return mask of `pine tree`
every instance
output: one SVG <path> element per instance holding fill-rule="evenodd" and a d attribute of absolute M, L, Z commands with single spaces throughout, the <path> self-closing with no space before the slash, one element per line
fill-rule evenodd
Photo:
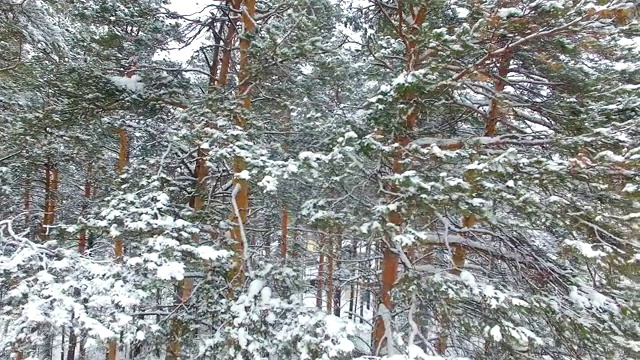
<path fill-rule="evenodd" d="M 621 234 L 630 231 L 629 224 L 604 225 L 619 216 L 620 204 L 611 207 L 611 199 L 619 197 L 619 190 L 606 183 L 611 169 L 607 154 L 614 154 L 596 145 L 596 133 L 616 132 L 613 128 L 632 125 L 605 124 L 599 121 L 608 109 L 630 101 L 624 80 L 618 81 L 609 66 L 622 55 L 615 47 L 601 41 L 605 34 L 623 33 L 630 22 L 630 4 L 614 2 L 601 5 L 544 4 L 540 2 L 436 2 L 421 4 L 375 1 L 380 35 L 398 39 L 382 52 L 384 66 L 397 69 L 399 75 L 373 99 L 372 122 L 382 130 L 365 141 L 376 141 L 388 155 L 394 175 L 385 176 L 388 183 L 385 212 L 389 220 L 379 222 L 391 235 L 383 247 L 381 306 L 373 344 L 388 343 L 396 330 L 413 340 L 407 345 L 430 349 L 440 354 L 493 358 L 525 352 L 548 357 L 604 356 L 634 342 L 635 334 L 623 341 L 617 329 L 635 317 L 629 297 L 576 274 L 592 273 L 595 262 L 628 263 L 633 240 Z M 396 301 L 412 311 L 398 314 L 396 325 L 384 317 L 391 305 L 388 294 L 397 282 Z M 607 135 L 606 146 L 629 152 L 638 139 L 612 140 Z M 608 328 L 602 316 L 620 316 L 620 308 L 628 309 L 616 322 L 616 329 Z M 405 255 L 409 248 L 418 248 L 423 260 L 414 262 Z M 584 250 L 587 260 L 574 253 L 568 258 L 567 246 Z M 582 335 L 570 338 L 565 335 L 568 328 L 581 329 Z M 610 337 L 610 348 L 593 338 Z M 584 166 L 582 156 L 593 156 L 593 164 Z M 636 174 L 632 169 L 622 181 L 634 181 Z M 404 268 L 400 281 L 395 278 L 399 262 Z M 394 346 L 386 346 L 385 354 L 402 351 Z M 602 279 L 623 274 L 609 271 Z M 423 343 L 432 336 L 438 340 L 433 344 Z M 581 165 L 591 170 L 579 175 Z M 576 269 L 583 263 L 592 271 Z M 398 324 L 412 323 L 407 331 Z M 597 186 L 598 196 L 589 195 Z M 427 8 L 431 15 L 423 20 Z"/>

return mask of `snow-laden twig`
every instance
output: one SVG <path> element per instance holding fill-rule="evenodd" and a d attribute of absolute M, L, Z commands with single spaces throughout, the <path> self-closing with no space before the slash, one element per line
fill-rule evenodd
<path fill-rule="evenodd" d="M 411 262 L 406 255 L 400 244 L 396 242 L 392 241 L 400 260 L 407 270 L 408 271 L 410 271 L 413 267 Z"/>
<path fill-rule="evenodd" d="M 393 344 L 393 339 L 391 325 L 391 312 L 387 309 L 385 305 L 381 303 L 379 306 L 377 315 L 380 316 L 383 322 L 385 330 L 385 333 L 379 344 L 376 350 L 376 354 L 380 354 L 380 349 L 384 340 L 386 339 L 386 344 L 387 356 L 391 356 L 396 355 L 395 348 Z"/>
<path fill-rule="evenodd" d="M 235 216 L 237 220 L 237 224 L 241 239 L 243 248 L 242 259 L 243 262 L 247 268 L 247 272 L 249 276 L 252 274 L 248 260 L 248 244 L 244 227 L 244 225 L 240 216 L 240 211 L 237 203 L 236 198 L 242 187 L 240 183 L 236 183 L 233 189 L 231 196 L 231 201 Z"/>
<path fill-rule="evenodd" d="M 24 236 L 29 232 L 26 230 L 21 234 L 16 234 L 13 228 L 11 220 L 0 220 L 0 234 L 6 230 L 9 235 L 12 239 L 16 240 L 23 244 L 27 244 L 34 248 L 38 247 Z M 7 241 L 4 238 L 3 241 Z"/>
<path fill-rule="evenodd" d="M 440 85 L 444 85 L 456 82 L 479 67 L 483 65 L 492 58 L 503 54 L 525 44 L 541 38 L 549 37 L 568 30 L 573 26 L 578 24 L 588 18 L 588 15 L 579 17 L 560 26 L 548 30 L 540 31 L 530 34 L 504 46 L 502 48 L 489 52 L 483 57 L 473 64 L 453 76 L 448 80 L 441 82 Z"/>
<path fill-rule="evenodd" d="M 36 256 L 40 257 L 40 262 L 43 270 L 47 270 L 48 266 L 46 260 L 47 256 L 51 256 L 55 255 L 54 252 L 41 245 L 35 243 L 26 237 L 28 230 L 25 230 L 22 234 L 17 234 L 13 228 L 12 224 L 12 220 L 0 220 L 0 238 L 4 244 L 11 244 L 17 247 L 16 248 L 10 258 L 14 258 L 25 248 L 30 248 Z M 10 238 L 4 238 L 5 230 L 8 234 Z M 7 263 L 3 263 L 2 265 L 7 265 Z"/>
<path fill-rule="evenodd" d="M 23 150 L 19 150 L 7 155 L 0 157 L 0 162 L 2 162 L 15 156 L 21 153 L 22 151 Z"/>
<path fill-rule="evenodd" d="M 453 259 L 454 259 L 454 253 L 450 245 L 449 238 L 449 234 L 450 224 L 449 220 L 445 217 L 438 214 L 440 218 L 444 223 L 444 238 L 445 244 L 450 256 L 448 257 L 450 262 L 454 269 L 456 268 L 456 265 Z"/>
<path fill-rule="evenodd" d="M 466 146 L 483 145 L 489 146 L 492 145 L 510 145 L 533 146 L 547 145 L 554 140 L 550 138 L 537 138 L 509 135 L 505 135 L 501 136 L 494 136 L 492 137 L 486 136 L 463 138 L 438 138 L 428 137 L 418 138 L 409 144 L 421 147 L 437 146 L 447 148 L 461 148 Z"/>
<path fill-rule="evenodd" d="M 408 315 L 408 318 L 411 330 L 408 341 L 408 347 L 412 347 L 414 344 L 415 337 L 417 336 L 420 331 L 416 323 L 415 322 L 414 318 L 416 307 L 416 299 L 415 292 L 413 292 L 411 296 L 411 304 Z"/>
<path fill-rule="evenodd" d="M 418 336 L 420 337 L 425 345 L 429 347 L 433 354 L 437 353 L 431 344 L 425 337 L 420 330 L 417 324 L 414 319 L 416 307 L 417 300 L 415 290 L 411 296 L 411 305 L 409 311 L 408 318 L 411 330 L 408 342 L 408 349 L 414 346 L 415 337 Z"/>
<path fill-rule="evenodd" d="M 241 11 L 244 16 L 252 23 L 254 29 L 258 27 L 258 25 L 255 18 L 251 15 L 247 7 L 245 6 L 243 6 Z M 244 31 L 242 32 L 246 32 L 245 28 Z"/>
<path fill-rule="evenodd" d="M 159 177 L 161 176 L 162 172 L 163 165 L 172 147 L 172 143 L 169 143 L 166 150 L 163 154 L 159 162 L 158 170 L 157 175 Z"/>

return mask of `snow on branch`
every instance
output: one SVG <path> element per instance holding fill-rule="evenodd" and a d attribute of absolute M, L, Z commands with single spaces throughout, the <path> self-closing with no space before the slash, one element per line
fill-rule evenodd
<path fill-rule="evenodd" d="M 436 146 L 443 149 L 452 150 L 460 149 L 466 146 L 481 145 L 514 145 L 537 146 L 551 143 L 552 139 L 538 139 L 524 138 L 511 135 L 493 136 L 492 137 L 486 136 L 466 138 L 449 138 L 451 139 L 441 138 L 425 137 L 417 139 L 409 144 L 422 147 Z"/>

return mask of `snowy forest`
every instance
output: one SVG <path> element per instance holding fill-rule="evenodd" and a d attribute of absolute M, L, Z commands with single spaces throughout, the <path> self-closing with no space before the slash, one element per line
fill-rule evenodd
<path fill-rule="evenodd" d="M 640 4 L 620 0 L 127 0 L 0 0 L 0 360 L 376 360 L 536 360 L 639 359 L 640 347 Z"/>

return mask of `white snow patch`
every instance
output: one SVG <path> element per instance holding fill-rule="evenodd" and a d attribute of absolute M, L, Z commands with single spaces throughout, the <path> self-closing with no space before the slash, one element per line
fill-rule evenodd
<path fill-rule="evenodd" d="M 474 275 L 467 271 L 461 271 L 459 277 L 460 275 L 460 278 L 467 286 L 472 287 L 476 287 L 477 285 Z"/>
<path fill-rule="evenodd" d="M 230 255 L 230 252 L 226 250 L 217 250 L 209 246 L 199 246 L 196 250 L 199 257 L 205 260 L 214 260 L 220 258 L 226 257 Z"/>
<path fill-rule="evenodd" d="M 259 294 L 266 284 L 266 281 L 262 279 L 254 279 L 250 284 L 247 293 L 247 297 L 252 298 Z"/>
<path fill-rule="evenodd" d="M 502 336 L 500 328 L 498 325 L 495 325 L 490 331 L 489 333 L 493 338 L 496 342 L 500 342 L 502 340 Z"/>
<path fill-rule="evenodd" d="M 269 312 L 265 319 L 267 322 L 271 324 L 275 322 L 277 319 L 274 313 L 273 312 Z"/>
<path fill-rule="evenodd" d="M 235 177 L 239 179 L 246 180 L 250 179 L 250 175 L 249 171 L 245 170 L 243 170 L 239 173 L 237 173 L 236 172 Z"/>
<path fill-rule="evenodd" d="M 159 279 L 165 280 L 169 280 L 173 279 L 180 280 L 184 279 L 184 275 L 185 271 L 184 268 L 184 264 L 177 262 L 168 262 L 158 267 L 157 271 L 157 275 Z"/>
<path fill-rule="evenodd" d="M 260 292 L 262 303 L 267 304 L 268 304 L 270 300 L 272 295 L 272 290 L 268 287 L 266 286 L 262 288 Z"/>
<path fill-rule="evenodd" d="M 140 91 L 144 89 L 144 84 L 140 81 L 140 77 L 137 75 L 132 75 L 134 76 L 130 77 L 113 76 L 108 78 L 116 85 L 122 88 L 132 91 Z"/>
<path fill-rule="evenodd" d="M 629 220 L 636 219 L 640 219 L 640 213 L 631 213 L 627 215 L 626 215 L 619 217 L 623 220 Z"/>
<path fill-rule="evenodd" d="M 579 241 L 573 240 L 565 240 L 564 243 L 579 250 L 582 255 L 588 258 L 594 258 L 599 257 L 606 256 L 606 253 L 602 251 L 593 249 L 591 244 Z"/>
<path fill-rule="evenodd" d="M 265 192 L 273 192 L 277 191 L 277 186 L 278 182 L 274 177 L 267 175 L 257 184 L 262 187 L 263 187 Z"/>
<path fill-rule="evenodd" d="M 457 17 L 462 19 L 467 18 L 470 12 L 470 10 L 466 8 L 455 6 L 453 6 L 453 9 L 456 13 Z"/>
<path fill-rule="evenodd" d="M 519 9 L 515 8 L 503 8 L 499 10 L 497 15 L 501 18 L 505 18 L 517 16 L 521 16 L 523 15 L 523 11 Z"/>
<path fill-rule="evenodd" d="M 609 150 L 601 152 L 594 157 L 594 159 L 604 158 L 606 160 L 610 162 L 623 162 L 626 160 L 624 156 L 618 155 Z"/>

